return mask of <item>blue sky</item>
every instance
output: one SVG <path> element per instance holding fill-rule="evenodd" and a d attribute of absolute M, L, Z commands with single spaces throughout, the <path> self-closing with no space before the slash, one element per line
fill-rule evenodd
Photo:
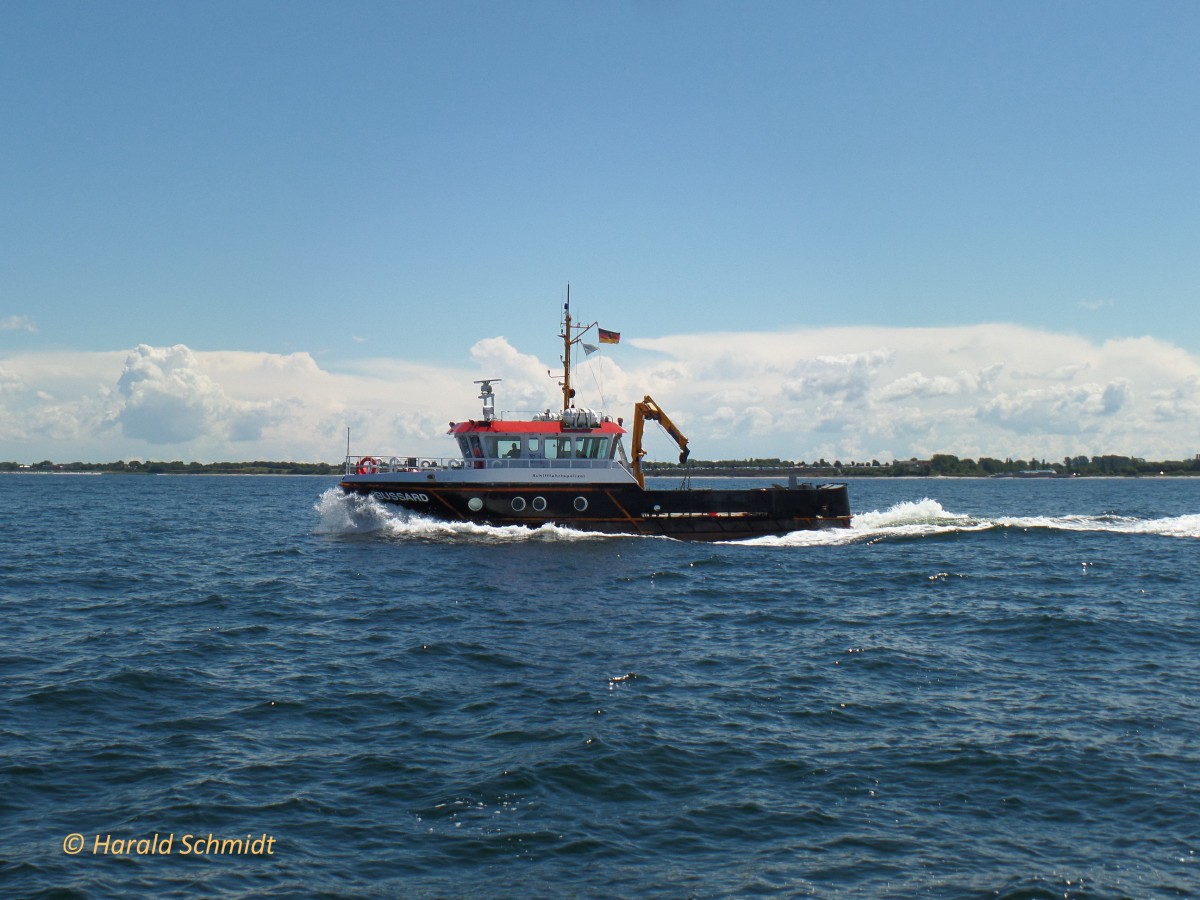
<path fill-rule="evenodd" d="M 1118 452 L 1178 456 L 1200 451 L 1194 424 L 1200 345 L 1200 5 L 1192 3 L 753 3 L 43 3 L 0 5 L 0 415 L 0 458 L 336 458 L 336 435 L 351 421 L 381 445 L 440 447 L 437 429 L 475 411 L 470 381 L 507 360 L 530 373 L 555 363 L 558 308 L 569 280 L 576 312 L 624 335 L 601 399 L 619 407 L 648 391 L 691 424 L 696 455 L 879 456 Z M 972 366 L 953 366 L 953 340 L 981 328 L 989 351 Z M 758 389 L 734 371 L 775 345 Z M 905 426 L 879 428 L 907 384 Z M 514 393 L 537 406 L 542 382 L 515 383 Z M 1044 362 L 1014 368 L 1028 346 L 1044 347 Z M 810 426 L 781 432 L 784 405 Z M 848 371 L 865 379 L 853 389 L 827 373 Z M 744 348 L 719 366 L 711 348 Z M 752 409 L 754 425 L 721 426 Z M 260 368 L 291 372 L 279 385 Z"/>

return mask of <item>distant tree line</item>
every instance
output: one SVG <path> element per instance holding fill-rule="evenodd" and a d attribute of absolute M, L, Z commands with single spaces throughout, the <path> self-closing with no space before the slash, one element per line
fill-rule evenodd
<path fill-rule="evenodd" d="M 185 474 L 288 475 L 341 475 L 344 470 L 343 464 L 313 463 L 282 461 L 225 462 L 209 463 L 173 461 L 120 461 L 108 463 L 86 463 L 82 462 L 60 463 L 45 460 L 31 465 L 0 461 L 0 472 L 26 472 L 30 471 L 76 473 L 92 472 L 110 474 Z"/>
<path fill-rule="evenodd" d="M 799 475 L 872 477 L 933 476 L 979 477 L 1032 474 L 1067 476 L 1115 476 L 1200 475 L 1200 454 L 1190 460 L 1168 461 L 1148 461 L 1142 458 L 1114 455 L 1065 457 L 1060 463 L 1034 457 L 1028 459 L 960 458 L 950 454 L 935 454 L 928 459 L 913 458 L 885 463 L 875 460 L 864 462 L 819 459 L 813 462 L 767 458 L 707 460 L 691 460 L 683 466 L 670 462 L 644 461 L 642 467 L 647 474 L 671 475 L 683 473 L 755 476 Z M 39 472 L 135 474 L 320 475 L 342 475 L 343 464 L 277 461 L 225 462 L 208 463 L 173 461 L 119 461 L 107 463 L 59 462 L 44 460 L 38 463 L 0 462 L 0 472 Z"/>
<path fill-rule="evenodd" d="M 772 459 L 728 460 L 691 460 L 684 466 L 668 462 L 643 462 L 643 470 L 655 474 L 674 474 L 684 471 L 739 475 L 761 474 L 768 475 L 788 474 L 835 475 L 863 477 L 897 477 L 928 476 L 975 477 L 1036 475 L 1078 476 L 1115 476 L 1200 475 L 1200 454 L 1190 460 L 1150 461 L 1140 458 L 1115 455 L 1065 457 L 1060 463 L 1034 457 L 1023 459 L 981 457 L 977 460 L 946 454 L 935 454 L 928 459 L 913 458 L 885 463 L 874 460 L 867 462 L 827 461 L 823 458 L 813 462 Z"/>

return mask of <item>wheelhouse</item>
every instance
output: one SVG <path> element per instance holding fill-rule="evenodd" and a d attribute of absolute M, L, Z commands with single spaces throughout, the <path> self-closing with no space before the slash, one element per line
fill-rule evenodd
<path fill-rule="evenodd" d="M 498 461 L 530 465 L 549 465 L 554 467 L 579 461 L 627 468 L 629 463 L 622 440 L 625 431 L 621 426 L 607 419 L 597 421 L 596 427 L 580 429 L 568 428 L 560 415 L 543 420 L 515 421 L 495 420 L 473 421 L 451 425 L 450 434 L 455 437 L 464 463 L 482 461 L 491 468 Z"/>

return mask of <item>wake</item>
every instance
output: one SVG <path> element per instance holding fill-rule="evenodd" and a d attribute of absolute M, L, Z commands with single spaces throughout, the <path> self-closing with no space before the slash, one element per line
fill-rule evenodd
<path fill-rule="evenodd" d="M 1200 515 L 1193 514 L 1181 516 L 1153 519 L 1140 519 L 1133 517 L 1113 515 L 1090 516 L 1074 515 L 1059 517 L 1001 517 L 996 520 L 997 526 L 1027 529 L 1047 529 L 1065 531 L 1105 532 L 1135 535 L 1151 535 L 1180 538 L 1200 538 Z"/>
<path fill-rule="evenodd" d="M 916 501 L 903 501 L 884 510 L 855 513 L 851 528 L 793 532 L 788 534 L 719 543 L 729 546 L 773 547 L 818 546 L 839 546 L 889 540 L 909 540 L 1001 529 L 1085 532 L 1159 536 L 1187 539 L 1200 539 L 1200 515 L 1147 519 L 1114 515 L 1010 516 L 976 516 L 948 511 L 936 500 L 926 498 Z M 335 535 L 379 535 L 400 539 L 448 540 L 467 539 L 514 542 L 533 541 L 591 541 L 638 537 L 587 532 L 553 524 L 532 528 L 521 526 L 495 526 L 435 520 L 358 495 L 346 495 L 338 487 L 327 489 L 313 506 L 319 518 L 317 533 Z M 655 536 L 652 540 L 671 540 Z"/>
<path fill-rule="evenodd" d="M 922 538 L 957 533 L 980 532 L 1001 529 L 1085 532 L 1159 536 L 1188 539 L 1200 539 L 1200 515 L 1146 519 L 1108 514 L 1098 515 L 1024 516 L 974 516 L 948 511 L 936 500 L 925 498 L 919 501 L 904 501 L 884 510 L 855 514 L 850 529 L 830 531 L 796 532 L 785 535 L 760 538 L 741 543 L 759 546 L 789 546 L 836 545 L 873 542 L 879 540 Z"/>
<path fill-rule="evenodd" d="M 974 520 L 970 516 L 946 511 L 937 500 L 925 498 L 918 501 L 902 501 L 883 511 L 873 511 L 854 514 L 850 529 L 829 529 L 814 531 L 798 531 L 783 535 L 762 537 L 736 543 L 751 546 L 834 546 L 869 542 L 886 538 L 921 538 L 957 532 L 982 531 L 993 527 L 990 522 Z"/>

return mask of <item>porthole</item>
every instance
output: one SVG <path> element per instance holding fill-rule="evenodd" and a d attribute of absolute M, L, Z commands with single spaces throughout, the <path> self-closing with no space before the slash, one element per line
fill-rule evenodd
<path fill-rule="evenodd" d="M 515 497 L 511 502 L 512 509 L 517 512 L 523 511 L 526 507 L 526 500 L 522 497 Z"/>
<path fill-rule="evenodd" d="M 588 507 L 588 500 L 584 497 L 580 496 L 575 499 L 573 504 L 575 509 L 580 512 L 585 511 Z"/>
<path fill-rule="evenodd" d="M 483 502 L 481 498 L 477 497 L 473 497 L 468 502 L 468 507 L 471 511 L 476 512 L 480 511 L 483 507 Z"/>
<path fill-rule="evenodd" d="M 542 512 L 546 509 L 547 503 L 545 497 L 537 496 L 532 501 L 532 506 L 535 511 Z"/>

